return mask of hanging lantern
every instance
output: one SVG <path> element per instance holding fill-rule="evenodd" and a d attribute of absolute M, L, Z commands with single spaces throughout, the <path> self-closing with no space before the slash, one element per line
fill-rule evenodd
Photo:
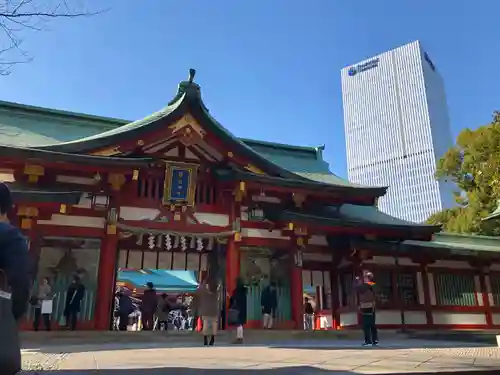
<path fill-rule="evenodd" d="M 202 238 L 198 237 L 196 240 L 196 250 L 198 251 L 202 251 L 203 249 L 203 242 Z"/>
<path fill-rule="evenodd" d="M 97 194 L 92 196 L 92 206 L 96 209 L 101 209 L 99 210 L 107 209 L 109 204 L 109 197 L 110 196 Z"/>
<path fill-rule="evenodd" d="M 248 211 L 248 220 L 253 221 L 263 221 L 265 217 L 264 216 L 264 210 L 261 208 L 257 206 Z"/>
<path fill-rule="evenodd" d="M 150 234 L 148 238 L 148 246 L 150 250 L 154 249 L 155 245 L 155 236 L 151 234 Z"/>
<path fill-rule="evenodd" d="M 185 237 L 183 235 L 180 239 L 180 243 L 181 249 L 182 251 L 186 251 L 187 249 L 187 241 Z"/>
<path fill-rule="evenodd" d="M 166 234 L 164 238 L 164 244 L 167 251 L 170 251 L 172 248 L 172 243 L 171 236 L 168 234 Z"/>

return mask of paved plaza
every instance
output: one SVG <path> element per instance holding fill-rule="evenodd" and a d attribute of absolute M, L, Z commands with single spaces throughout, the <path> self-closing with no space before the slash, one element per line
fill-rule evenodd
<path fill-rule="evenodd" d="M 116 344 L 51 347 L 23 351 L 23 365 L 27 374 L 42 374 L 46 371 L 54 375 L 105 374 L 147 375 L 166 374 L 192 375 L 213 374 L 229 375 L 254 373 L 258 375 L 301 374 L 319 374 L 336 372 L 342 374 L 411 373 L 424 372 L 475 371 L 500 369 L 500 349 L 495 347 L 464 345 L 455 343 L 415 340 L 405 340 L 388 342 L 377 348 L 361 348 L 358 342 L 345 340 L 325 341 L 289 341 L 281 343 L 235 346 L 224 344 L 213 347 L 205 347 L 192 343 L 178 344 Z"/>

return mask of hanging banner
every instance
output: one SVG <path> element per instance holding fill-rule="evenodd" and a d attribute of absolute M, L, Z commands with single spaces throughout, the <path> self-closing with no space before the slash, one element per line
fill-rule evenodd
<path fill-rule="evenodd" d="M 194 164 L 180 163 L 166 163 L 166 167 L 164 184 L 163 205 L 179 205 L 194 206 L 197 180 L 198 165 Z"/>

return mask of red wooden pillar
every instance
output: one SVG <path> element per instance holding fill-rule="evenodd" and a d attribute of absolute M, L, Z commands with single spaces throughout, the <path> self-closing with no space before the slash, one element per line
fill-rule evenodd
<path fill-rule="evenodd" d="M 486 275 L 485 268 L 481 266 L 479 276 L 483 303 L 485 311 L 486 323 L 488 327 L 488 328 L 492 328 L 493 324 L 493 319 L 490 301 L 488 288 L 486 284 Z"/>
<path fill-rule="evenodd" d="M 107 233 L 102 242 L 101 245 L 98 270 L 98 283 L 95 312 L 95 329 L 100 330 L 108 330 L 110 325 L 111 311 L 114 299 L 116 265 L 117 259 L 118 236 L 117 233 L 116 226 L 112 225 L 107 225 Z"/>
<path fill-rule="evenodd" d="M 297 262 L 294 256 L 291 263 L 290 282 L 291 304 L 291 316 L 294 323 L 294 329 L 303 329 L 303 292 L 302 271 L 302 267 L 296 264 Z"/>
<path fill-rule="evenodd" d="M 331 269 L 330 274 L 331 301 L 332 317 L 332 329 L 336 330 L 339 328 L 340 320 L 339 312 L 340 304 L 340 300 L 338 284 L 338 262 L 334 262 Z"/>

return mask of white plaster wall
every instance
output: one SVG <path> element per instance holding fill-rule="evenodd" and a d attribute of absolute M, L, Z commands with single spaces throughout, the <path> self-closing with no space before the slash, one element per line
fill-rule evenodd
<path fill-rule="evenodd" d="M 425 297 L 424 293 L 425 293 L 423 280 L 423 276 L 421 272 L 417 272 L 416 277 L 417 284 L 418 298 L 419 304 L 423 305 L 424 303 L 425 305 Z"/>
<path fill-rule="evenodd" d="M 370 264 L 391 265 L 395 265 L 396 261 L 395 257 L 385 256 L 373 256 L 372 258 L 365 261 L 362 263 Z M 404 257 L 398 259 L 398 261 L 399 265 L 406 266 L 419 266 L 419 264 L 413 262 L 410 258 Z"/>
<path fill-rule="evenodd" d="M 197 212 L 193 214 L 193 215 L 200 224 L 206 224 L 214 226 L 225 227 L 229 225 L 229 216 L 225 214 L 223 214 L 205 213 Z"/>
<path fill-rule="evenodd" d="M 160 213 L 159 209 L 144 208 L 128 206 L 121 206 L 119 212 L 120 218 L 126 220 L 154 220 Z"/>
<path fill-rule="evenodd" d="M 412 325 L 426 325 L 427 323 L 427 319 L 425 311 L 406 311 L 404 312 L 405 320 L 405 324 Z"/>
<path fill-rule="evenodd" d="M 341 313 L 340 316 L 340 326 L 350 326 L 357 325 L 358 323 L 358 318 L 357 320 L 358 315 L 357 312 L 349 312 L 347 313 Z"/>
<path fill-rule="evenodd" d="M 50 220 L 38 220 L 37 223 L 41 225 L 47 225 L 70 226 L 82 227 L 93 228 L 104 228 L 105 222 L 104 218 L 95 217 L 91 217 L 71 215 L 53 214 Z"/>
<path fill-rule="evenodd" d="M 478 313 L 444 312 L 433 312 L 432 315 L 434 324 L 441 325 L 486 325 L 486 317 L 484 313 Z"/>
<path fill-rule="evenodd" d="M 243 237 L 267 238 L 276 239 L 290 240 L 290 236 L 284 236 L 281 234 L 281 230 L 273 230 L 271 231 L 262 229 L 244 228 L 243 228 L 241 233 Z"/>
<path fill-rule="evenodd" d="M 491 280 L 490 275 L 485 275 L 485 280 L 486 288 L 489 304 L 490 306 L 494 306 L 495 304 L 493 296 L 492 288 L 491 284 Z"/>
<path fill-rule="evenodd" d="M 323 246 L 328 246 L 326 236 L 317 235 L 313 235 L 309 238 L 308 243 L 312 245 Z"/>
<path fill-rule="evenodd" d="M 484 306 L 483 295 L 481 292 L 481 288 L 479 276 L 475 274 L 474 279 L 475 293 L 478 301 L 478 305 L 480 306 Z"/>
<path fill-rule="evenodd" d="M 401 323 L 401 316 L 400 311 L 396 310 L 379 310 L 376 314 L 376 323 L 379 325 L 400 325 Z"/>
<path fill-rule="evenodd" d="M 328 263 L 333 261 L 333 256 L 330 254 L 315 253 L 303 252 L 302 256 L 304 260 L 322 262 Z"/>
<path fill-rule="evenodd" d="M 438 260 L 433 263 L 428 265 L 429 268 L 433 268 L 437 267 L 444 268 L 465 269 L 471 269 L 471 266 L 468 262 L 462 261 L 442 260 Z"/>
<path fill-rule="evenodd" d="M 492 323 L 495 325 L 500 325 L 500 313 L 492 313 Z"/>
<path fill-rule="evenodd" d="M 89 185 L 96 185 L 99 181 L 94 178 L 76 176 L 58 175 L 56 177 L 56 181 L 59 182 L 72 184 Z"/>
<path fill-rule="evenodd" d="M 430 298 L 430 304 L 434 306 L 437 304 L 436 293 L 435 287 L 434 278 L 432 273 L 428 273 L 429 294 Z"/>

